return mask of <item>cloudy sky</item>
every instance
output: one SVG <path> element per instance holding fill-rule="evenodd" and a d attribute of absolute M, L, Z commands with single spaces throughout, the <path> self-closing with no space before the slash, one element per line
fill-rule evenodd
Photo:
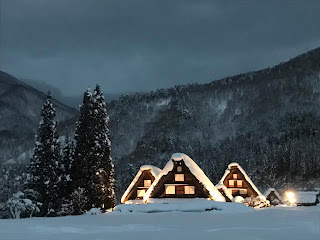
<path fill-rule="evenodd" d="M 291 0 L 243 1 L 187 1 L 171 0 L 167 1 L 109 0 L 0 0 L 1 8 L 0 39 L 0 69 L 17 77 L 43 81 L 59 89 L 66 95 L 77 95 L 89 86 L 93 87 L 99 82 L 107 93 L 117 93 L 152 90 L 193 82 L 204 83 L 235 74 L 259 69 L 277 64 L 299 54 L 320 46 L 320 0 L 297 1 Z"/>

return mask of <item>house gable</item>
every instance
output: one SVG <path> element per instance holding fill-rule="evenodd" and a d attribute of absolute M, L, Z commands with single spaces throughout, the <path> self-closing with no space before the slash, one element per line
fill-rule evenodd
<path fill-rule="evenodd" d="M 164 198 L 162 197 L 169 198 L 209 198 L 210 196 L 209 192 L 203 186 L 199 181 L 190 171 L 183 161 L 173 161 L 174 166 L 172 170 L 167 174 L 162 176 L 150 197 L 153 198 Z M 194 192 L 191 188 L 191 193 L 186 191 L 185 186 L 189 186 L 194 188 Z M 171 192 L 167 190 L 168 186 L 170 188 L 171 185 Z M 173 186 L 174 188 L 174 194 L 173 191 Z M 179 171 L 178 169 L 179 166 Z"/>
<path fill-rule="evenodd" d="M 142 200 L 144 195 L 152 184 L 161 171 L 160 169 L 150 165 L 145 165 L 140 168 L 140 169 L 136 176 L 131 183 L 123 195 L 121 199 L 121 203 L 125 203 L 129 200 Z"/>
<path fill-rule="evenodd" d="M 188 156 L 182 153 L 175 153 L 160 174 L 156 179 L 148 190 L 144 197 L 144 202 L 148 202 L 149 198 L 190 198 L 194 197 L 203 198 L 209 198 L 216 201 L 225 201 L 225 199 L 195 162 Z"/>
<path fill-rule="evenodd" d="M 236 163 L 231 163 L 233 164 L 229 164 L 228 168 L 219 183 L 220 184 L 224 184 L 222 185 L 226 186 L 230 193 L 233 197 L 237 196 L 248 197 L 252 197 L 263 196 L 261 193 L 253 183 L 249 177 L 241 167 L 240 165 Z"/>

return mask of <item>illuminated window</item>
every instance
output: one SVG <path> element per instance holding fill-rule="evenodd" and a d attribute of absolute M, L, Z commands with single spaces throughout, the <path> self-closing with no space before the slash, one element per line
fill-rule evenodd
<path fill-rule="evenodd" d="M 182 172 L 182 166 L 177 166 L 177 172 Z"/>
<path fill-rule="evenodd" d="M 151 185 L 151 180 L 144 180 L 144 187 L 150 187 Z"/>
<path fill-rule="evenodd" d="M 233 179 L 237 179 L 237 174 L 233 174 Z"/>
<path fill-rule="evenodd" d="M 242 180 L 238 180 L 236 181 L 237 183 L 237 187 L 242 187 Z"/>
<path fill-rule="evenodd" d="M 175 181 L 184 181 L 184 174 L 175 174 Z"/>
<path fill-rule="evenodd" d="M 247 189 L 240 189 L 240 194 L 243 195 L 247 194 Z"/>
<path fill-rule="evenodd" d="M 229 180 L 229 187 L 234 187 L 234 180 Z"/>
<path fill-rule="evenodd" d="M 195 187 L 193 186 L 184 186 L 185 195 L 186 194 L 195 194 Z"/>
<path fill-rule="evenodd" d="M 175 186 L 171 186 L 173 185 L 169 186 L 166 186 L 165 189 L 166 194 L 175 194 Z"/>
<path fill-rule="evenodd" d="M 137 190 L 137 197 L 143 197 L 145 195 L 146 191 L 144 190 Z"/>

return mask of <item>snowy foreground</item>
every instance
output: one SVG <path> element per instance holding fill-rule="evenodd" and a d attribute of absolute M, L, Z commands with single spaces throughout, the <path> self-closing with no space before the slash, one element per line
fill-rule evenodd
<path fill-rule="evenodd" d="M 140 207 L 122 206 L 122 211 L 117 211 L 101 215 L 91 215 L 75 216 L 52 218 L 39 218 L 15 220 L 0 220 L 0 239 L 7 240 L 13 239 L 36 240 L 53 240 L 63 239 L 70 240 L 74 239 L 78 240 L 107 239 L 123 240 L 132 239 L 190 239 L 194 240 L 199 239 L 254 239 L 309 240 L 307 239 L 320 240 L 320 206 L 310 207 L 273 207 L 260 210 L 246 209 L 232 203 L 223 203 L 223 205 L 215 205 L 215 208 L 220 208 L 223 210 L 218 210 L 199 212 L 193 208 L 192 211 L 184 211 L 187 209 L 182 206 L 179 212 L 171 210 L 176 207 L 166 207 L 169 212 L 143 213 Z M 158 205 L 149 206 L 149 210 L 153 211 L 159 209 Z M 134 211 L 129 213 L 127 210 Z M 230 209 L 236 209 L 234 212 Z"/>

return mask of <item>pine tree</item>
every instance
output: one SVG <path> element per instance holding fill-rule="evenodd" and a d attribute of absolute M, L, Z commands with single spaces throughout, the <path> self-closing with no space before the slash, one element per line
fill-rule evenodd
<path fill-rule="evenodd" d="M 96 202 L 95 204 L 99 206 L 103 209 L 113 208 L 115 205 L 114 180 L 114 166 L 110 154 L 111 150 L 110 146 L 111 146 L 109 129 L 108 124 L 109 119 L 107 113 L 105 100 L 102 91 L 100 90 L 100 86 L 97 85 L 95 89 L 93 97 L 94 109 L 94 118 L 96 122 L 95 127 L 95 154 L 96 160 L 95 164 L 96 174 L 95 184 L 96 196 Z"/>
<path fill-rule="evenodd" d="M 58 213 L 59 216 L 68 215 L 72 214 L 73 210 L 72 209 L 72 196 L 71 198 L 72 193 L 71 178 L 70 179 L 71 172 L 71 168 L 73 163 L 74 151 L 74 142 L 67 137 L 65 140 L 64 147 L 62 151 L 62 158 L 60 168 L 60 172 L 59 177 L 60 181 L 59 186 L 59 199 L 61 203 L 60 206 Z"/>
<path fill-rule="evenodd" d="M 72 175 L 72 180 L 75 191 L 74 195 L 76 195 L 80 188 L 84 196 L 82 203 L 76 203 L 78 210 L 75 209 L 75 214 L 80 214 L 92 208 L 100 208 L 104 209 L 114 207 L 115 203 L 114 186 L 114 180 L 113 176 L 114 172 L 112 161 L 110 155 L 110 145 L 108 123 L 108 118 L 104 98 L 99 86 L 97 86 L 93 95 L 89 90 L 85 92 L 83 102 L 83 104 L 80 109 L 80 117 L 77 125 L 75 137 L 76 141 L 74 160 Z"/>
<path fill-rule="evenodd" d="M 39 215 L 42 216 L 54 216 L 59 204 L 58 197 L 58 192 L 60 165 L 60 147 L 56 128 L 57 124 L 54 120 L 56 114 L 52 103 L 50 91 L 41 112 L 42 119 L 36 137 L 36 142 L 33 156 L 30 162 L 29 171 L 29 179 L 26 186 L 26 196 L 37 202 L 41 203 Z"/>
<path fill-rule="evenodd" d="M 76 126 L 75 135 L 75 141 L 76 141 L 74 153 L 74 160 L 71 171 L 71 178 L 73 191 L 72 195 L 77 196 L 79 195 L 80 188 L 83 198 L 77 200 L 73 202 L 73 208 L 74 214 L 81 214 L 87 210 L 91 208 L 88 204 L 87 191 L 90 180 L 89 168 L 89 164 L 88 159 L 90 155 L 91 149 L 91 142 L 93 129 L 92 122 L 92 116 L 93 108 L 92 93 L 88 89 L 84 94 L 83 100 L 83 104 L 80 108 L 80 116 Z"/>

